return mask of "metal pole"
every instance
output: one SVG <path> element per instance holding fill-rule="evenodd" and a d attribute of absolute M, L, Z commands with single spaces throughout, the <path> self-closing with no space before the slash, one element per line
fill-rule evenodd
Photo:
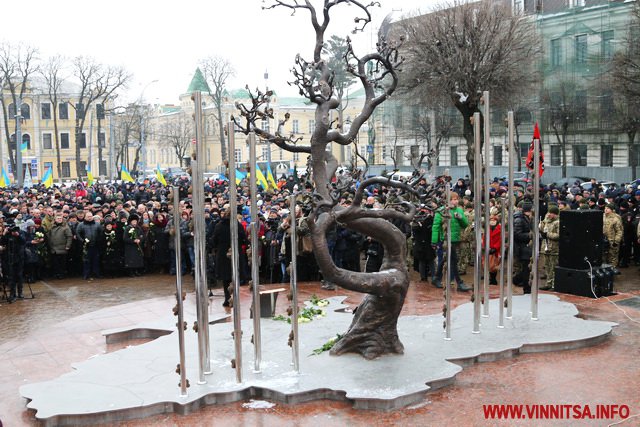
<path fill-rule="evenodd" d="M 515 130 L 514 121 L 514 115 L 513 111 L 508 111 L 508 153 L 509 157 L 508 164 L 508 240 L 508 250 L 506 292 L 507 310 L 506 319 L 512 319 L 512 284 L 513 274 L 514 252 L 514 229 L 513 231 L 515 209 L 514 186 L 514 168 L 516 151 L 514 141 Z"/>
<path fill-rule="evenodd" d="M 292 351 L 294 370 L 296 373 L 300 373 L 299 364 L 299 344 L 298 321 L 298 310 L 297 287 L 297 267 L 296 220 L 295 208 L 296 206 L 296 195 L 292 194 L 290 197 L 290 208 L 291 252 L 291 264 L 290 283 L 292 299 L 292 332 L 293 336 L 292 345 Z"/>
<path fill-rule="evenodd" d="M 237 210 L 237 197 L 235 152 L 234 123 L 232 122 L 228 126 L 229 168 L 229 192 L 231 247 L 231 260 L 233 292 L 233 313 L 234 335 L 236 381 L 242 383 L 242 338 L 240 304 L 240 286 L 238 274 L 239 268 L 238 229 Z"/>
<path fill-rule="evenodd" d="M 451 302 L 450 298 L 451 292 L 451 217 L 450 201 L 451 203 L 450 194 L 450 181 L 445 181 L 445 189 L 446 209 L 447 213 L 446 220 L 446 226 L 447 232 L 446 241 L 447 245 L 446 260 L 445 293 L 445 340 L 451 340 L 451 316 L 450 312 L 451 306 Z M 449 169 L 445 169 L 445 179 L 450 178 L 449 173 Z"/>
<path fill-rule="evenodd" d="M 194 92 L 192 96 L 194 103 L 195 134 L 196 140 L 191 166 L 192 170 L 192 193 L 194 229 L 194 243 L 195 261 L 194 272 L 198 326 L 198 340 L 200 363 L 200 376 L 199 383 L 205 383 L 204 375 L 211 374 L 209 330 L 208 304 L 206 276 L 205 243 L 204 198 L 202 166 L 201 146 L 200 142 L 203 136 L 202 127 L 202 109 L 200 92 Z"/>
<path fill-rule="evenodd" d="M 172 189 L 173 193 L 174 219 L 174 229 L 176 268 L 176 294 L 178 311 L 177 315 L 178 319 L 177 325 L 179 344 L 180 372 L 180 381 L 181 397 L 187 397 L 187 392 L 186 369 L 185 361 L 184 316 L 182 294 L 181 245 L 180 225 L 179 220 L 180 216 L 178 212 L 180 199 L 179 196 L 179 188 L 175 185 Z"/>
<path fill-rule="evenodd" d="M 21 110 L 22 102 L 22 97 L 19 97 L 16 107 L 16 113 L 15 117 L 16 123 L 16 130 L 15 134 L 16 144 L 16 165 L 14 181 L 17 183 L 19 188 L 23 189 L 24 178 L 23 174 L 22 155 L 21 149 L 22 141 L 21 118 L 22 120 Z"/>
<path fill-rule="evenodd" d="M 482 256 L 481 237 L 481 212 L 482 206 L 481 202 L 482 182 L 482 161 L 481 144 L 480 121 L 480 113 L 476 112 L 473 117 L 474 121 L 474 182 L 474 228 L 476 245 L 476 249 L 474 269 L 474 287 L 473 291 L 474 299 L 474 316 L 473 333 L 480 333 L 480 318 L 481 302 L 480 289 Z"/>
<path fill-rule="evenodd" d="M 489 294 L 489 262 L 488 262 L 490 247 L 490 194 L 489 190 L 490 174 L 491 169 L 490 166 L 490 118 L 489 91 L 483 91 L 484 111 L 484 165 L 485 173 L 483 174 L 484 200 L 484 213 L 485 244 L 484 247 L 485 251 L 484 256 L 485 261 L 484 265 L 483 298 L 484 302 L 483 307 L 483 317 L 489 317 L 489 305 L 490 301 Z"/>
<path fill-rule="evenodd" d="M 116 176 L 115 169 L 115 130 L 113 121 L 114 119 L 114 113 L 109 114 L 109 128 L 110 132 L 109 141 L 109 173 L 110 179 L 114 180 Z"/>
<path fill-rule="evenodd" d="M 249 138 L 250 158 L 250 162 L 252 170 L 250 177 L 250 199 L 251 229 L 251 269 L 253 292 L 253 332 L 254 354 L 254 372 L 261 372 L 261 325 L 260 321 L 261 317 L 260 297 L 259 288 L 259 256 L 258 252 L 259 246 L 258 238 L 259 224 L 257 201 L 257 182 L 256 141 L 256 137 L 254 133 L 250 133 Z"/>
<path fill-rule="evenodd" d="M 504 298 L 505 276 L 504 272 L 505 266 L 505 237 L 506 211 L 505 207 L 506 200 L 503 196 L 500 200 L 501 223 L 500 221 L 501 232 L 500 236 L 501 240 L 500 252 L 499 289 L 499 302 L 498 306 L 499 310 L 499 319 L 498 328 L 504 328 Z"/>
<path fill-rule="evenodd" d="M 540 143 L 540 139 L 534 139 L 534 160 L 533 183 L 533 191 L 534 195 L 533 206 L 533 251 L 532 272 L 531 295 L 531 310 L 532 320 L 538 320 L 538 268 L 539 246 L 539 185 L 540 179 L 539 175 L 540 155 L 539 156 Z"/>

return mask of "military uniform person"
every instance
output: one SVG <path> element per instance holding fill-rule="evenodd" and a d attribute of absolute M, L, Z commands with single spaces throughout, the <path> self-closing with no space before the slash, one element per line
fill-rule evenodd
<path fill-rule="evenodd" d="M 559 209 L 557 205 L 551 204 L 545 217 L 540 226 L 540 234 L 543 239 L 543 244 L 542 248 L 545 255 L 545 261 L 544 265 L 546 274 L 546 285 L 539 289 L 546 290 L 554 289 L 554 276 L 555 268 L 558 264 L 560 227 L 559 214 Z"/>
<path fill-rule="evenodd" d="M 608 249 L 606 250 L 604 258 L 608 264 L 612 265 L 614 268 L 618 266 L 618 261 L 620 246 L 623 235 L 623 227 L 621 218 L 614 210 L 615 206 L 612 204 L 607 204 L 604 211 L 603 228 L 603 233 L 609 242 Z"/>
<path fill-rule="evenodd" d="M 472 264 L 474 251 L 473 247 L 474 237 L 474 227 L 473 229 L 474 215 L 473 204 L 470 202 L 466 202 L 465 207 L 464 214 L 466 217 L 469 225 L 462 230 L 460 236 L 458 267 L 459 274 L 463 275 L 466 274 L 467 267 Z"/>

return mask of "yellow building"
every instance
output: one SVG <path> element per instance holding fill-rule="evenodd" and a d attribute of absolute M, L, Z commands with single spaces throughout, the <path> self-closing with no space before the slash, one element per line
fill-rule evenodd
<path fill-rule="evenodd" d="M 52 103 L 42 82 L 34 80 L 26 90 L 22 100 L 21 117 L 21 126 L 22 142 L 26 144 L 26 151 L 21 152 L 24 172 L 29 171 L 34 183 L 39 181 L 47 168 L 52 167 L 54 181 L 78 179 L 77 162 L 84 172 L 89 165 L 94 176 L 107 176 L 111 167 L 110 163 L 109 142 L 110 116 L 103 113 L 109 108 L 99 103 L 92 103 L 86 112 L 78 103 L 78 90 L 71 84 L 63 85 L 58 96 L 57 118 L 58 138 L 60 149 L 60 171 L 58 164 Z M 2 165 L 10 176 L 11 180 L 15 183 L 14 174 L 9 157 L 9 143 L 14 156 L 16 156 L 15 132 L 16 128 L 16 110 L 9 91 L 5 89 L 4 96 L 6 110 L 0 109 L 2 131 L 0 138 Z M 76 118 L 84 112 L 86 116 L 85 123 L 81 136 L 77 142 L 75 132 Z M 80 144 L 80 156 L 76 157 L 76 144 Z M 85 172 L 82 177 L 87 177 Z"/>

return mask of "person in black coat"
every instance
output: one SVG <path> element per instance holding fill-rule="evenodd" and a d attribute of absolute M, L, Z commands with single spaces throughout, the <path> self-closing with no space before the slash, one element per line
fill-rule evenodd
<path fill-rule="evenodd" d="M 231 246 L 230 213 L 229 205 L 225 205 L 221 213 L 221 218 L 214 230 L 212 237 L 212 246 L 215 254 L 216 276 L 216 280 L 222 283 L 225 299 L 223 303 L 223 307 L 229 307 L 231 294 L 229 289 L 232 279 L 232 271 L 230 251 Z M 238 246 L 248 244 L 245 231 L 241 224 L 238 222 Z"/>
<path fill-rule="evenodd" d="M 523 287 L 525 295 L 531 293 L 530 274 L 530 262 L 532 255 L 532 246 L 531 248 L 532 234 L 531 230 L 532 224 L 532 205 L 530 201 L 526 200 L 522 202 L 522 212 L 517 212 L 514 216 L 514 257 L 520 268 L 519 272 L 513 277 L 513 281 L 514 285 Z"/>
<path fill-rule="evenodd" d="M 423 206 L 416 215 L 412 227 L 413 245 L 414 269 L 420 273 L 420 280 L 424 282 L 428 281 L 429 275 L 433 276 L 435 272 L 434 265 L 435 253 L 431 244 L 433 220 L 433 213 L 429 212 L 427 208 Z"/>
<path fill-rule="evenodd" d="M 84 221 L 77 226 L 76 233 L 76 237 L 82 245 L 83 251 L 83 278 L 87 281 L 90 277 L 91 273 L 100 278 L 100 260 L 99 256 L 100 242 L 103 232 L 102 226 L 98 223 L 94 221 L 93 215 L 91 211 L 87 211 L 84 217 Z"/>
<path fill-rule="evenodd" d="M 107 276 L 115 276 L 121 270 L 122 266 L 123 237 L 121 229 L 118 229 L 117 225 L 111 218 L 105 219 L 102 243 L 102 256 L 103 270 Z"/>
<path fill-rule="evenodd" d="M 9 304 L 17 299 L 15 298 L 23 299 L 23 275 L 26 239 L 18 227 L 14 225 L 9 225 L 4 230 L 0 240 L 0 248 L 2 251 L 2 263 L 4 276 L 8 283 L 10 289 Z"/>
<path fill-rule="evenodd" d="M 128 219 L 128 224 L 124 229 L 123 235 L 124 251 L 124 267 L 129 270 L 129 276 L 140 276 L 144 267 L 144 255 L 143 251 L 144 245 L 144 234 L 142 229 L 138 224 L 139 217 L 135 214 L 131 214 Z"/>

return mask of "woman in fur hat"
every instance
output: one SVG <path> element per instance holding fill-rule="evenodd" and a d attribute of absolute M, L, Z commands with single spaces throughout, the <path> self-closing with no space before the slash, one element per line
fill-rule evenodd
<path fill-rule="evenodd" d="M 123 235 L 124 249 L 124 266 L 129 272 L 130 277 L 141 275 L 144 268 L 144 254 L 143 250 L 144 244 L 144 234 L 142 229 L 138 224 L 139 218 L 137 214 L 131 214 L 128 219 L 128 224 L 124 229 Z"/>

